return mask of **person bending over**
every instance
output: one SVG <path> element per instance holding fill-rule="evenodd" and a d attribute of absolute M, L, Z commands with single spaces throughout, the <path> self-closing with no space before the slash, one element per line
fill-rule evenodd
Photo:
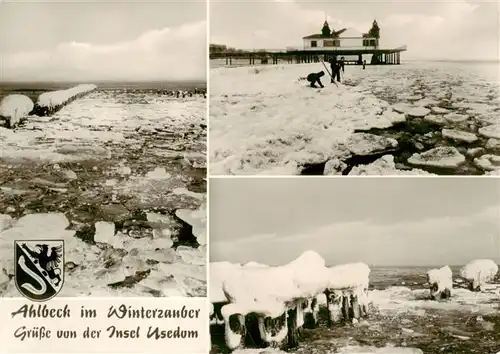
<path fill-rule="evenodd" d="M 319 84 L 321 88 L 325 88 L 324 87 L 320 79 L 322 77 L 325 75 L 324 71 L 322 71 L 318 73 L 310 73 L 307 77 L 307 81 L 310 82 L 310 86 L 314 88 L 318 87 L 316 85 L 317 82 Z"/>

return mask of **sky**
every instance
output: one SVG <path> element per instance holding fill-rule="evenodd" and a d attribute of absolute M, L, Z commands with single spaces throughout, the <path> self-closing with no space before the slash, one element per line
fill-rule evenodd
<path fill-rule="evenodd" d="M 77 81 L 100 80 L 153 81 L 174 80 L 206 80 L 206 47 L 207 25 L 206 21 L 207 5 L 201 0 L 181 1 L 165 0 L 161 2 L 108 0 L 100 2 L 80 0 L 52 1 L 0 1 L 0 81 Z"/>
<path fill-rule="evenodd" d="M 462 265 L 473 259 L 488 258 L 500 263 L 500 179 L 486 178 L 302 178 L 223 178 L 210 180 L 210 207 L 209 211 L 210 243 L 210 260 L 242 263 L 253 261 L 273 265 L 283 264 L 296 258 L 306 250 L 315 250 L 331 265 L 361 261 L 373 266 L 395 266 Z"/>
<path fill-rule="evenodd" d="M 408 51 L 403 55 L 403 59 L 424 60 L 438 59 L 443 60 L 499 60 L 499 31 L 500 15 L 498 1 L 484 1 L 447 0 L 425 1 L 391 0 L 383 1 L 367 0 L 321 1 L 257 0 L 251 1 L 235 0 L 231 3 L 226 0 L 215 0 L 210 3 L 210 42 L 245 49 L 283 49 L 288 46 L 299 47 L 303 46 L 302 37 L 320 32 L 326 15 L 331 28 L 338 30 L 344 28 L 353 28 L 362 33 L 368 32 L 374 19 L 378 22 L 380 29 L 380 47 L 390 48 L 408 45 Z"/>

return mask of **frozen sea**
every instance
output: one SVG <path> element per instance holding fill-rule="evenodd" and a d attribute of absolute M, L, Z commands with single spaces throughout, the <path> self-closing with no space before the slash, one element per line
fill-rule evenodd
<path fill-rule="evenodd" d="M 497 174 L 500 167 L 500 135 L 499 62 L 405 62 L 401 65 L 373 66 L 346 66 L 342 85 L 332 85 L 325 76 L 325 89 L 311 89 L 301 78 L 324 69 L 322 63 L 243 66 L 244 62 L 228 67 L 212 60 L 210 87 L 211 122 L 210 127 L 210 174 L 232 174 L 243 175 L 256 174 L 275 175 L 312 174 L 389 175 L 414 174 L 471 175 Z"/>

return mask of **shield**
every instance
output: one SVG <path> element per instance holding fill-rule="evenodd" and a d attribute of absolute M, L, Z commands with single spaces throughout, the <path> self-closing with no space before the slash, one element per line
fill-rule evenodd
<path fill-rule="evenodd" d="M 15 273 L 15 281 L 18 291 L 27 298 L 33 301 L 46 301 L 52 298 L 58 294 L 62 288 L 64 281 L 64 240 L 16 240 L 14 245 Z"/>

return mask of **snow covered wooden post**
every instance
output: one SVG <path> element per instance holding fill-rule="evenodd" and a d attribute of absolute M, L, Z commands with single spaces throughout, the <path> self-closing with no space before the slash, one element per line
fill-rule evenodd
<path fill-rule="evenodd" d="M 245 318 L 243 314 L 238 313 L 234 305 L 233 304 L 229 304 L 221 308 L 221 310 L 224 320 L 224 325 L 225 343 L 229 350 L 233 350 L 237 349 L 244 348 L 245 344 L 245 340 L 247 331 L 245 324 Z"/>
<path fill-rule="evenodd" d="M 351 263 L 337 266 L 329 268 L 329 283 L 325 293 L 327 300 L 327 306 L 329 315 L 328 322 L 330 326 L 340 322 L 350 322 L 354 319 L 358 319 L 367 315 L 368 299 L 367 292 L 368 292 L 370 268 L 365 263 Z"/>

